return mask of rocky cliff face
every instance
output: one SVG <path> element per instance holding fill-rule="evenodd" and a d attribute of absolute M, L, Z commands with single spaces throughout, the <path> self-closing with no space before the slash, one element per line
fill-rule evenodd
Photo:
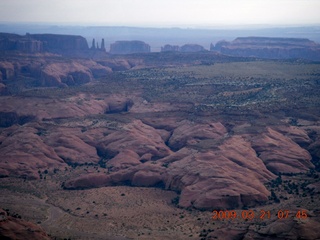
<path fill-rule="evenodd" d="M 204 47 L 200 45 L 196 44 L 186 44 L 180 47 L 180 49 L 181 52 L 198 52 L 205 51 Z"/>
<path fill-rule="evenodd" d="M 176 52 L 180 51 L 180 47 L 177 45 L 172 45 L 166 44 L 165 46 L 161 47 L 161 52 Z"/>
<path fill-rule="evenodd" d="M 44 51 L 52 52 L 69 51 L 80 51 L 87 50 L 89 49 L 88 44 L 85 38 L 80 36 L 67 35 L 47 34 L 31 34 L 30 37 L 43 43 L 43 47 Z"/>
<path fill-rule="evenodd" d="M 218 42 L 216 45 L 211 44 L 211 51 L 217 51 L 227 55 L 249 57 L 254 57 L 276 59 L 281 59 L 300 58 L 314 60 L 320 60 L 320 45 L 314 42 L 307 39 L 289 38 L 278 38 L 256 37 L 242 37 L 238 38 L 231 42 L 223 41 Z"/>
<path fill-rule="evenodd" d="M 3 80 L 12 79 L 15 75 L 16 74 L 14 65 L 13 64 L 13 63 L 6 61 L 2 61 L 4 62 L 0 62 L 0 81 Z"/>
<path fill-rule="evenodd" d="M 161 47 L 161 52 L 198 52 L 205 51 L 205 48 L 203 46 L 196 44 L 186 44 L 180 47 L 181 46 L 176 45 L 172 45 L 166 44 L 165 46 Z"/>
<path fill-rule="evenodd" d="M 41 52 L 43 49 L 43 44 L 42 42 L 35 39 L 32 39 L 30 35 L 22 36 L 14 34 L 0 33 L 0 51 L 14 51 L 12 50 L 24 52 L 31 53 Z"/>
<path fill-rule="evenodd" d="M 80 36 L 65 35 L 49 34 L 28 34 L 24 36 L 13 34 L 4 33 L 0 33 L 0 51 L 18 51 L 30 53 L 45 52 L 63 53 L 66 51 L 70 52 L 75 51 L 84 51 L 89 49 L 86 39 Z"/>
<path fill-rule="evenodd" d="M 110 45 L 110 53 L 115 54 L 123 54 L 142 53 L 146 53 L 150 52 L 150 45 L 147 44 L 141 41 L 118 41 Z"/>

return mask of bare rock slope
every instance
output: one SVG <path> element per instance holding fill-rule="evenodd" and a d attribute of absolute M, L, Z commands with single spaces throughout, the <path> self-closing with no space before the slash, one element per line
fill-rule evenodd
<path fill-rule="evenodd" d="M 0 209 L 0 238 L 2 239 L 13 240 L 23 240 L 27 239 L 42 240 L 49 240 L 51 239 L 44 231 L 41 227 L 16 217 L 9 216 L 6 211 Z"/>
<path fill-rule="evenodd" d="M 115 185 L 120 184 L 130 184 L 136 186 L 161 186 L 167 189 L 181 192 L 179 205 L 183 207 L 195 207 L 201 209 L 210 209 L 214 207 L 224 208 L 250 206 L 267 201 L 270 194 L 263 184 L 275 178 L 278 172 L 286 173 L 306 171 L 313 166 L 310 160 L 310 155 L 298 145 L 275 130 L 265 128 L 265 133 L 258 137 L 243 135 L 227 136 L 225 127 L 220 123 L 201 124 L 197 125 L 182 121 L 174 131 L 168 142 L 170 146 L 175 146 L 176 152 L 170 150 L 153 128 L 138 122 L 124 126 L 123 135 L 115 132 L 100 140 L 103 153 L 112 159 L 106 161 L 106 166 L 112 170 L 110 174 L 90 175 L 81 176 L 66 182 L 64 187 L 72 189 Z M 273 149 L 269 135 L 273 136 L 276 140 Z M 292 154 L 287 154 L 287 147 L 293 148 Z M 290 166 L 285 169 L 284 165 Z"/>

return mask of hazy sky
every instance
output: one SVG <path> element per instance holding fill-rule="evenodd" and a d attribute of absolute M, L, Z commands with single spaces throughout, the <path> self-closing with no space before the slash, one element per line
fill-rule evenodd
<path fill-rule="evenodd" d="M 151 26 L 203 26 L 236 25 L 261 24 L 272 25 L 299 25 L 320 24 L 320 0 L 207 0 L 0 0 L 0 22 L 32 22 L 70 24 L 101 25 Z"/>

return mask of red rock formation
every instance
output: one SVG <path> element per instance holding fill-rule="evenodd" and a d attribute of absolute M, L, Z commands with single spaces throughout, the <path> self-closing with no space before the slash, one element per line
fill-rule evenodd
<path fill-rule="evenodd" d="M 98 63 L 102 65 L 110 68 L 114 71 L 122 71 L 127 70 L 131 68 L 132 68 L 128 60 L 122 59 L 107 59 L 103 60 L 99 60 Z"/>
<path fill-rule="evenodd" d="M 80 85 L 91 81 L 93 77 L 89 69 L 86 67 L 76 62 L 73 62 L 69 63 L 55 63 L 49 64 L 42 70 L 41 75 L 41 85 L 44 86 L 59 86 L 63 84 L 68 85 Z"/>
<path fill-rule="evenodd" d="M 84 176 L 78 177 L 65 182 L 64 184 L 63 182 L 63 187 L 66 189 L 80 189 L 93 188 L 97 187 L 110 186 L 114 183 L 110 175 L 93 173 L 89 173 Z"/>
<path fill-rule="evenodd" d="M 82 60 L 80 61 L 76 61 L 80 64 L 84 66 L 90 70 L 94 78 L 99 78 L 107 76 L 112 72 L 112 69 L 108 66 L 104 66 L 92 60 Z"/>
<path fill-rule="evenodd" d="M 66 188 L 85 188 L 94 186 L 94 182 L 98 182 L 100 187 L 126 183 L 137 186 L 162 186 L 168 189 L 181 192 L 179 205 L 183 207 L 194 207 L 200 209 L 225 208 L 237 208 L 245 206 L 251 206 L 268 200 L 269 192 L 263 184 L 276 177 L 273 173 L 284 172 L 297 172 L 306 171 L 313 166 L 310 161 L 310 154 L 289 138 L 276 131 L 269 128 L 261 134 L 256 133 L 240 135 L 228 136 L 226 128 L 220 123 L 196 124 L 186 121 L 178 122 L 168 142 L 173 149 L 181 149 L 174 153 L 170 152 L 163 143 L 163 140 L 157 131 L 139 121 L 123 126 L 123 130 L 110 133 L 105 137 L 101 137 L 100 154 L 110 157 L 116 156 L 105 163 L 114 170 L 111 174 L 98 177 L 94 175 L 90 176 L 82 176 L 66 182 Z M 309 139 L 304 132 L 292 127 L 286 128 L 279 128 L 289 136 L 301 143 L 307 143 Z M 156 161 L 149 161 L 155 157 L 160 159 Z M 155 150 L 160 148 L 165 154 Z M 287 133 L 292 129 L 292 135 Z"/>
<path fill-rule="evenodd" d="M 128 112 L 134 104 L 132 100 L 130 99 L 113 99 L 115 100 L 110 100 L 108 103 L 108 107 L 106 109 L 105 113 L 108 114 L 113 113 Z"/>
<path fill-rule="evenodd" d="M 52 148 L 43 143 L 42 139 L 37 135 L 38 131 L 35 127 L 26 127 L 20 128 L 16 125 L 2 131 L 0 137 L 0 155 L 2 156 L 0 160 L 0 176 L 15 176 L 35 179 L 39 178 L 38 171 L 46 169 L 51 170 L 62 167 L 67 165 L 58 156 Z"/>
<path fill-rule="evenodd" d="M 276 177 L 267 170 L 262 160 L 256 157 L 256 153 L 251 147 L 250 143 L 246 141 L 242 137 L 238 136 L 225 141 L 216 151 L 199 152 L 195 150 L 184 148 L 179 151 L 159 160 L 153 164 L 149 162 L 142 164 L 138 164 L 137 155 L 129 161 L 121 160 L 125 165 L 119 164 L 117 169 L 123 169 L 108 175 L 101 175 L 101 180 L 94 175 L 90 177 L 86 176 L 82 176 L 66 182 L 66 188 L 85 188 L 93 186 L 93 182 L 99 182 L 99 186 L 103 185 L 108 186 L 125 182 L 137 186 L 165 186 L 165 188 L 181 192 L 179 205 L 183 207 L 195 207 L 201 209 L 240 207 L 244 205 L 253 205 L 258 202 L 266 201 L 269 194 L 263 183 Z M 117 162 L 113 159 L 112 165 Z M 123 145 L 127 142 L 124 138 Z M 125 145 L 130 149 L 130 145 Z M 125 137 L 120 136 L 121 140 Z M 119 145 L 116 140 L 115 144 Z"/>
<path fill-rule="evenodd" d="M 140 160 L 140 156 L 138 154 L 131 150 L 123 150 L 123 151 L 116 155 L 115 157 L 108 161 L 107 165 L 108 165 L 109 169 L 110 167 L 113 171 L 117 171 L 121 169 L 124 169 L 141 164 Z"/>
<path fill-rule="evenodd" d="M 66 60 L 62 58 L 58 60 L 54 59 L 46 58 L 43 56 L 31 61 L 26 58 L 21 57 L 18 62 L 13 60 L 5 61 L 0 61 L 0 80 L 14 79 L 14 77 L 21 75 L 23 76 L 32 77 L 38 80 L 42 86 L 50 86 L 73 85 L 77 85 L 89 82 L 94 78 L 99 78 L 104 77 L 111 73 L 112 69 L 106 64 L 104 66 L 92 60 L 79 59 L 75 60 Z M 131 69 L 131 66 L 127 67 Z"/>
<path fill-rule="evenodd" d="M 10 216 L 8 216 L 7 212 L 1 209 L 0 210 L 0 237 L 1 239 L 12 240 L 24 240 L 28 239 L 39 240 L 49 240 L 51 239 L 40 226 L 34 224 L 21 219 Z"/>
<path fill-rule="evenodd" d="M 302 129 L 294 126 L 284 127 L 286 126 L 282 126 L 274 129 L 278 131 L 278 132 L 289 138 L 296 143 L 303 147 L 305 147 L 309 146 L 312 141 L 305 130 Z"/>
<path fill-rule="evenodd" d="M 253 137 L 252 141 L 252 145 L 255 150 L 263 161 L 268 169 L 275 173 L 283 172 L 281 173 L 295 173 L 303 171 L 307 171 L 308 169 L 313 167 L 310 154 L 304 149 L 287 137 L 275 131 L 270 128 L 268 128 L 266 133 L 262 134 L 262 136 L 257 136 Z"/>
<path fill-rule="evenodd" d="M 89 163 L 97 164 L 100 161 L 95 148 L 89 145 L 82 140 L 67 129 L 61 129 L 60 131 L 56 131 L 53 133 L 45 135 L 44 143 L 53 148 L 56 154 L 68 164 L 75 165 Z"/>
<path fill-rule="evenodd" d="M 269 194 L 263 184 L 275 176 L 268 171 L 261 160 L 256 157 L 255 151 L 251 148 L 250 144 L 238 136 L 225 141 L 216 151 L 210 151 L 203 153 L 195 151 L 180 150 L 179 156 L 174 159 L 174 154 L 160 161 L 165 162 L 168 166 L 166 182 L 166 187 L 173 190 L 181 190 L 181 195 L 179 205 L 186 207 L 192 206 L 199 208 L 210 209 L 214 207 L 222 208 L 235 207 L 240 207 L 244 205 L 250 205 L 256 202 L 266 201 Z M 251 179 L 249 184 L 248 178 Z"/>
<path fill-rule="evenodd" d="M 183 121 L 173 132 L 172 136 L 170 138 L 168 143 L 171 148 L 175 149 L 179 149 L 185 146 L 188 146 L 197 144 L 200 140 L 209 139 L 219 139 L 223 137 L 227 132 L 225 128 L 221 123 L 199 124 L 192 123 L 187 121 Z"/>
<path fill-rule="evenodd" d="M 171 150 L 166 146 L 158 132 L 153 128 L 149 126 L 144 124 L 140 120 L 136 120 L 131 123 L 127 125 L 119 131 L 114 132 L 108 135 L 102 139 L 98 147 L 101 156 L 115 157 L 119 153 L 125 150 L 131 150 L 141 156 L 147 153 L 151 154 L 153 158 L 158 159 L 167 156 L 171 154 Z"/>
<path fill-rule="evenodd" d="M 80 94 L 69 98 L 57 99 L 41 99 L 41 101 L 37 98 L 30 97 L 27 102 L 22 98 L 17 98 L 10 96 L 6 96 L 1 98 L 1 106 L 2 112 L 11 112 L 16 114 L 19 118 L 26 116 L 31 113 L 37 119 L 67 118 L 72 117 L 80 117 L 89 115 L 94 114 L 103 114 L 109 109 L 109 105 L 114 105 L 118 104 L 125 107 L 128 100 L 126 97 L 118 95 L 110 95 L 104 98 L 98 98 L 101 96 L 92 95 Z M 13 124 L 18 122 L 14 121 Z M 34 107 L 36 104 L 37 108 Z M 50 108 L 47 106 L 50 105 Z"/>

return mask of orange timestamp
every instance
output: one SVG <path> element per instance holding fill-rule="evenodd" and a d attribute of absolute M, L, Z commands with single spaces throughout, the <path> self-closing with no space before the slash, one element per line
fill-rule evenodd
<path fill-rule="evenodd" d="M 261 210 L 257 213 L 252 210 L 243 210 L 239 212 L 238 210 L 238 212 L 234 210 L 214 210 L 212 213 L 212 219 L 217 220 L 221 219 L 219 220 L 228 219 L 226 220 L 240 219 L 247 220 L 260 219 L 262 220 L 271 218 L 271 212 L 270 210 L 264 211 L 266 210 Z M 276 213 L 277 218 L 280 219 L 286 219 L 293 214 L 295 214 L 295 217 L 299 219 L 306 219 L 308 218 L 307 211 L 305 210 L 300 210 L 293 212 L 294 211 L 284 210 L 278 210 Z"/>

